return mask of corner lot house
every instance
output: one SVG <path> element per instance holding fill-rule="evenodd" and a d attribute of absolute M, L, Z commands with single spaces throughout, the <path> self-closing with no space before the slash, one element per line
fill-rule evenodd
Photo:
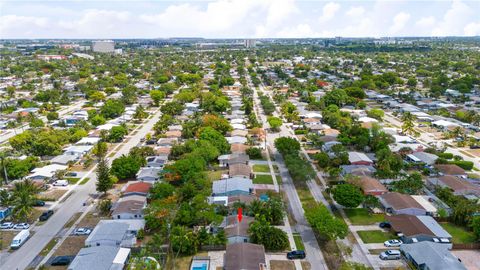
<path fill-rule="evenodd" d="M 395 215 L 405 214 L 410 215 L 427 215 L 427 211 L 423 207 L 422 205 L 418 203 L 415 199 L 408 195 L 395 192 L 390 192 L 392 193 L 387 193 L 380 196 L 379 195 L 379 199 L 386 211 Z"/>
<path fill-rule="evenodd" d="M 82 248 L 68 267 L 68 270 L 105 270 L 124 269 L 124 268 L 128 262 L 130 255 L 130 248 L 125 248 L 106 246 L 94 246 L 96 247 Z"/>
<path fill-rule="evenodd" d="M 227 245 L 227 247 L 224 259 L 225 260 L 224 265 L 224 270 L 266 270 L 265 251 L 263 245 L 260 245 L 248 243 L 236 243 Z"/>
<path fill-rule="evenodd" d="M 411 244 L 403 245 L 399 248 L 401 252 L 408 262 L 409 262 L 417 269 L 454 270 L 468 270 L 450 251 L 447 245 L 431 242 L 420 242 Z"/>

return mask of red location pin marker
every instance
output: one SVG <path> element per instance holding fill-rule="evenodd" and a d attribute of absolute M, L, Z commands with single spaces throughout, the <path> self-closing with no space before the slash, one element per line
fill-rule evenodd
<path fill-rule="evenodd" d="M 237 212 L 238 214 L 237 215 L 239 223 L 240 222 L 241 222 L 243 217 L 242 212 L 242 208 L 238 208 Z"/>

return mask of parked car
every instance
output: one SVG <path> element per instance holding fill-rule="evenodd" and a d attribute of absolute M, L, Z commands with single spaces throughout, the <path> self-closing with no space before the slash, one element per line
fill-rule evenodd
<path fill-rule="evenodd" d="M 91 229 L 87 228 L 76 228 L 74 231 L 74 235 L 89 235 L 91 233 Z"/>
<path fill-rule="evenodd" d="M 54 182 L 53 185 L 54 186 L 66 186 L 68 185 L 68 181 L 66 180 L 58 180 Z"/>
<path fill-rule="evenodd" d="M 385 260 L 399 260 L 401 258 L 401 254 L 399 250 L 387 250 L 383 252 L 379 255 L 379 257 L 380 259 Z"/>
<path fill-rule="evenodd" d="M 15 224 L 11 222 L 5 222 L 0 225 L 0 229 L 11 229 L 13 228 Z"/>
<path fill-rule="evenodd" d="M 28 229 L 31 226 L 27 223 L 17 223 L 19 224 L 15 224 L 13 228 L 15 229 L 19 229 L 24 230 Z"/>
<path fill-rule="evenodd" d="M 35 207 L 40 207 L 45 206 L 45 202 L 41 200 L 35 200 L 34 204 L 32 205 Z"/>
<path fill-rule="evenodd" d="M 287 259 L 291 259 L 289 260 L 296 259 L 304 259 L 306 257 L 306 253 L 302 250 L 293 250 L 295 251 L 288 252 L 287 255 Z"/>
<path fill-rule="evenodd" d="M 44 212 L 43 212 L 39 218 L 39 221 L 45 221 L 49 219 L 53 214 L 55 212 L 52 210 L 48 210 Z"/>
<path fill-rule="evenodd" d="M 52 260 L 50 264 L 53 266 L 58 266 L 69 265 L 71 261 L 70 257 L 66 256 L 57 256 Z"/>
<path fill-rule="evenodd" d="M 30 233 L 28 229 L 23 229 L 25 230 L 21 230 L 12 240 L 10 247 L 12 249 L 17 249 L 21 247 L 28 239 L 30 237 Z"/>
<path fill-rule="evenodd" d="M 400 240 L 394 239 L 390 240 L 384 242 L 384 246 L 389 247 L 398 247 L 404 243 Z"/>
<path fill-rule="evenodd" d="M 77 177 L 78 173 L 76 172 L 69 172 L 65 174 L 67 175 L 65 176 L 70 177 Z"/>
<path fill-rule="evenodd" d="M 388 222 L 381 222 L 379 225 L 380 228 L 391 228 L 391 224 Z"/>

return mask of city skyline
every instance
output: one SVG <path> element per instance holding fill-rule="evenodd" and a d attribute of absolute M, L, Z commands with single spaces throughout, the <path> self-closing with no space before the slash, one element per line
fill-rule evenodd
<path fill-rule="evenodd" d="M 475 14 L 475 10 L 480 10 L 480 2 L 460 0 L 410 1 L 382 0 L 372 1 L 303 1 L 287 0 L 243 1 L 239 0 L 223 1 L 109 1 L 0 1 L 0 38 L 77 38 L 91 39 L 194 37 L 215 38 L 325 38 L 338 36 L 349 37 L 420 36 L 480 36 L 480 18 Z"/>

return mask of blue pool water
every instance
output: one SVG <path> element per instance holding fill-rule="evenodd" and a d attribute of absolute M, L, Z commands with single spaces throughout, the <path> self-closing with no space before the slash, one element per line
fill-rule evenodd
<path fill-rule="evenodd" d="M 208 266 L 205 262 L 204 264 L 198 265 L 193 266 L 192 269 L 193 270 L 208 270 Z"/>

